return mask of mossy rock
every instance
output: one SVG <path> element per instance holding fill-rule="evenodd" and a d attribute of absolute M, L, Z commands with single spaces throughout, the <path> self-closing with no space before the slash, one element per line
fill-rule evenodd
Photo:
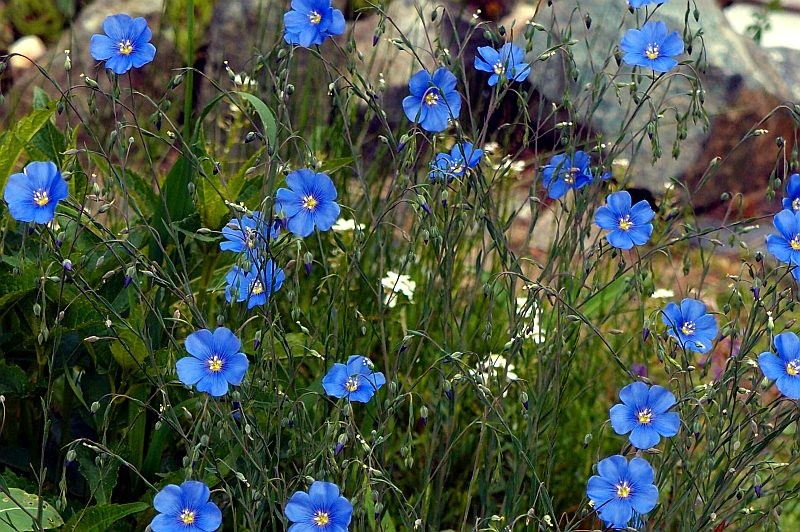
<path fill-rule="evenodd" d="M 6 16 L 13 27 L 20 35 L 38 35 L 45 40 L 54 41 L 60 36 L 64 23 L 64 17 L 55 0 L 10 0 L 5 11 Z"/>

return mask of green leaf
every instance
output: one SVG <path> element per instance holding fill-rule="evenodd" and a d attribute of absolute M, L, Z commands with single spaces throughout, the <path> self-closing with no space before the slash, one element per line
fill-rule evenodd
<path fill-rule="evenodd" d="M 79 470 L 89 484 L 92 495 L 99 505 L 106 504 L 110 501 L 113 489 L 117 482 L 119 464 L 116 459 L 107 458 L 98 466 L 95 461 L 96 454 L 84 447 L 78 448 L 77 459 L 79 466 Z"/>
<path fill-rule="evenodd" d="M 118 331 L 118 338 L 110 344 L 110 348 L 115 361 L 123 368 L 128 371 L 137 371 L 148 355 L 147 347 L 139 335 L 135 332 L 129 329 L 122 329 Z"/>
<path fill-rule="evenodd" d="M 8 488 L 8 494 L 4 493 L 0 494 L 0 530 L 32 531 L 40 528 L 35 526 L 32 517 L 37 515 L 40 501 L 39 497 L 16 488 Z M 62 526 L 64 522 L 56 510 L 48 503 L 42 500 L 42 517 L 41 528 L 50 529 Z"/>
<path fill-rule="evenodd" d="M 263 101 L 254 95 L 246 92 L 236 92 L 236 94 L 250 103 L 255 109 L 260 118 L 264 128 L 264 135 L 268 142 L 268 147 L 271 152 L 276 148 L 277 142 L 277 128 L 274 116 L 270 109 L 266 105 Z"/>
<path fill-rule="evenodd" d="M 340 158 L 330 159 L 323 162 L 319 169 L 319 172 L 329 174 L 334 172 L 353 163 L 355 157 L 342 157 Z"/>
<path fill-rule="evenodd" d="M 22 152 L 37 132 L 45 126 L 55 111 L 55 102 L 50 102 L 45 108 L 35 111 L 19 120 L 14 127 L 0 138 L 0 189 L 4 189 L 8 177 L 12 172 Z"/>
<path fill-rule="evenodd" d="M 0 361 L 0 394 L 4 395 L 21 397 L 27 395 L 29 383 L 28 377 L 24 370 L 18 366 L 13 364 L 8 364 L 4 361 Z"/>
<path fill-rule="evenodd" d="M 136 502 L 127 504 L 106 504 L 94 506 L 77 513 L 68 521 L 63 530 L 70 532 L 76 531 L 83 532 L 105 532 L 113 529 L 112 524 L 129 515 L 141 512 L 149 508 L 149 504 L 142 502 Z"/>

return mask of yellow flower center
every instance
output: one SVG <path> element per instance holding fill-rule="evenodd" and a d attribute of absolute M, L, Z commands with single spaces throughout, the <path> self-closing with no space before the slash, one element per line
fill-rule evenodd
<path fill-rule="evenodd" d="M 497 61 L 493 66 L 494 73 L 498 75 L 502 75 L 506 69 L 501 61 Z"/>
<path fill-rule="evenodd" d="M 251 295 L 259 295 L 263 293 L 264 289 L 263 285 L 260 280 L 256 280 L 252 283 L 251 288 Z"/>
<path fill-rule="evenodd" d="M 648 59 L 653 60 L 658 58 L 660 54 L 660 49 L 659 45 L 654 43 L 649 43 L 645 51 L 645 54 Z"/>
<path fill-rule="evenodd" d="M 580 173 L 580 168 L 572 167 L 567 170 L 564 175 L 564 181 L 569 185 L 574 185 L 576 176 Z"/>
<path fill-rule="evenodd" d="M 133 51 L 133 47 L 131 41 L 128 39 L 118 42 L 118 47 L 119 53 L 126 56 L 130 55 Z"/>
<path fill-rule="evenodd" d="M 349 377 L 345 383 L 345 389 L 349 392 L 355 392 L 358 388 L 359 384 L 358 379 L 357 377 Z"/>
<path fill-rule="evenodd" d="M 681 326 L 681 330 L 684 335 L 689 336 L 693 335 L 695 333 L 696 327 L 694 322 L 688 321 Z"/>
<path fill-rule="evenodd" d="M 800 234 L 796 235 L 791 239 L 789 243 L 792 250 L 796 251 L 800 251 Z"/>
<path fill-rule="evenodd" d="M 424 101 L 426 105 L 431 106 L 437 105 L 440 98 L 438 91 L 433 88 L 426 93 L 424 97 Z"/>
<path fill-rule="evenodd" d="M 313 10 L 309 12 L 308 16 L 309 22 L 313 25 L 318 25 L 321 21 L 322 17 L 320 13 L 316 11 Z"/>
<path fill-rule="evenodd" d="M 50 200 L 47 190 L 40 189 L 33 192 L 33 200 L 38 206 L 42 207 L 48 204 Z"/>
<path fill-rule="evenodd" d="M 631 219 L 630 215 L 626 215 L 622 217 L 621 217 L 618 223 L 619 228 L 624 231 L 629 231 L 633 226 L 634 225 Z"/>
<path fill-rule="evenodd" d="M 793 200 L 791 205 L 793 211 L 797 211 L 800 210 L 800 198 L 797 198 Z"/>
<path fill-rule="evenodd" d="M 256 233 L 252 228 L 247 227 L 244 229 L 245 233 L 245 238 L 246 244 L 248 248 L 252 249 L 256 247 Z"/>
<path fill-rule="evenodd" d="M 314 512 L 313 519 L 314 523 L 319 527 L 324 527 L 329 524 L 330 520 L 329 513 L 318 510 Z"/>
<path fill-rule="evenodd" d="M 208 367 L 211 372 L 216 373 L 222 370 L 224 364 L 222 359 L 217 355 L 212 356 L 207 362 Z"/>
<path fill-rule="evenodd" d="M 647 425 L 651 423 L 653 419 L 653 414 L 651 409 L 646 408 L 637 413 L 637 417 L 639 424 L 643 425 Z"/>
<path fill-rule="evenodd" d="M 311 211 L 315 210 L 319 203 L 317 199 L 311 195 L 307 195 L 302 198 L 302 207 L 307 210 Z"/>
<path fill-rule="evenodd" d="M 184 509 L 181 513 L 179 517 L 180 521 L 185 525 L 189 525 L 194 524 L 195 520 L 195 512 L 188 509 Z"/>
<path fill-rule="evenodd" d="M 616 492 L 618 497 L 624 499 L 630 497 L 632 489 L 628 481 L 622 481 L 616 485 Z"/>
<path fill-rule="evenodd" d="M 787 364 L 786 369 L 786 373 L 790 376 L 797 376 L 800 372 L 800 360 L 794 359 Z"/>

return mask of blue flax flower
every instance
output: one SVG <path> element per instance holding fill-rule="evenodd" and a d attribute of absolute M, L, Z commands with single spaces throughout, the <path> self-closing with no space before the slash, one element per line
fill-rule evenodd
<path fill-rule="evenodd" d="M 156 494 L 153 504 L 158 513 L 150 523 L 150 528 L 155 532 L 214 532 L 222 525 L 222 514 L 217 505 L 210 501 L 210 490 L 203 482 L 188 480 L 179 485 L 169 484 Z"/>
<path fill-rule="evenodd" d="M 431 132 L 439 132 L 446 129 L 450 118 L 457 119 L 460 113 L 461 105 L 461 96 L 456 90 L 456 77 L 446 68 L 442 67 L 436 70 L 432 76 L 427 71 L 422 70 L 413 75 L 409 82 L 409 90 L 411 95 L 404 98 L 402 103 L 405 114 L 410 121 L 419 123 L 424 130 Z"/>
<path fill-rule="evenodd" d="M 338 486 L 333 483 L 321 481 L 314 481 L 310 487 L 308 493 L 300 491 L 295 492 L 288 501 L 284 511 L 288 520 L 293 523 L 289 528 L 287 532 L 346 532 L 352 517 L 353 507 L 349 500 L 341 495 Z"/>
<path fill-rule="evenodd" d="M 90 53 L 95 60 L 106 61 L 106 68 L 119 75 L 126 73 L 132 68 L 138 68 L 152 61 L 157 50 L 149 41 L 153 37 L 145 19 L 140 16 L 133 20 L 128 14 L 117 14 L 106 18 L 103 24 L 105 35 L 99 34 L 92 35 L 90 42 Z"/>
<path fill-rule="evenodd" d="M 593 176 L 590 167 L 590 156 L 579 149 L 572 157 L 566 154 L 560 154 L 552 157 L 548 165 L 543 168 L 543 183 L 548 191 L 548 197 L 555 200 L 561 197 L 571 188 L 581 188 L 592 182 Z"/>
<path fill-rule="evenodd" d="M 660 21 L 646 23 L 640 30 L 634 29 L 628 29 L 621 41 L 620 48 L 624 53 L 623 60 L 626 64 L 648 68 L 658 72 L 667 72 L 676 66 L 679 62 L 673 57 L 683 53 L 684 49 L 683 41 L 677 32 L 670 33 L 665 23 Z"/>
<path fill-rule="evenodd" d="M 662 4 L 667 2 L 669 0 L 629 0 L 630 7 L 635 8 L 639 8 L 649 4 Z"/>
<path fill-rule="evenodd" d="M 364 356 L 354 355 L 349 357 L 346 365 L 339 363 L 334 364 L 322 381 L 323 387 L 328 395 L 339 398 L 345 397 L 352 401 L 365 403 L 369 401 L 378 389 L 387 382 L 382 372 L 373 372 L 372 362 Z"/>
<path fill-rule="evenodd" d="M 653 484 L 654 471 L 648 462 L 642 458 L 636 457 L 632 458 L 629 464 L 621 454 L 602 459 L 597 466 L 598 475 L 594 475 L 589 479 L 586 492 L 599 516 L 609 528 L 624 529 L 635 515 L 645 514 L 654 508 L 658 500 L 658 488 Z"/>
<path fill-rule="evenodd" d="M 236 253 L 246 252 L 250 261 L 257 258 L 262 250 L 266 249 L 271 241 L 277 239 L 280 233 L 280 225 L 276 220 L 270 228 L 268 219 L 263 218 L 259 211 L 254 211 L 252 216 L 243 215 L 241 220 L 233 218 L 221 229 L 224 239 L 220 244 L 221 251 L 230 251 Z"/>
<path fill-rule="evenodd" d="M 771 352 L 761 353 L 758 358 L 758 364 L 764 374 L 768 379 L 776 381 L 776 385 L 779 391 L 788 398 L 794 400 L 800 399 L 800 340 L 794 332 L 784 332 L 776 336 L 774 340 L 777 355 Z"/>
<path fill-rule="evenodd" d="M 22 173 L 13 174 L 8 177 L 4 192 L 4 198 L 8 205 L 9 213 L 15 220 L 25 222 L 46 223 L 53 220 L 58 202 L 68 197 L 68 186 L 55 164 L 49 162 L 31 162 L 24 169 Z"/>
<path fill-rule="evenodd" d="M 681 301 L 680 307 L 673 302 L 669 303 L 663 310 L 662 320 L 667 326 L 668 333 L 679 341 L 680 347 L 703 354 L 710 351 L 718 332 L 716 320 L 711 314 L 706 313 L 706 306 L 700 301 L 694 299 L 686 298 Z"/>
<path fill-rule="evenodd" d="M 506 79 L 520 82 L 526 80 L 530 72 L 530 66 L 525 60 L 525 52 L 519 47 L 512 43 L 506 43 L 498 51 L 491 47 L 478 47 L 479 56 L 476 56 L 474 60 L 474 67 L 478 70 L 492 73 L 488 80 L 488 84 L 492 86 L 496 85 L 501 77 Z"/>
<path fill-rule="evenodd" d="M 776 257 L 776 259 L 791 266 L 800 266 L 800 211 L 795 212 L 789 209 L 785 209 L 774 216 L 773 223 L 779 234 L 772 234 L 768 235 L 766 241 L 768 251 Z M 800 268 L 794 268 L 792 273 L 798 280 L 797 272 Z"/>
<path fill-rule="evenodd" d="M 342 34 L 345 30 L 345 20 L 341 11 L 332 7 L 330 0 L 292 0 L 291 5 L 292 9 L 284 14 L 285 33 L 284 38 L 287 43 L 308 48 L 313 45 L 320 45 L 329 37 Z"/>
<path fill-rule="evenodd" d="M 800 174 L 795 173 L 790 176 L 786 188 L 787 197 L 783 197 L 782 204 L 783 208 L 796 212 L 800 211 Z"/>
<path fill-rule="evenodd" d="M 339 216 L 340 208 L 336 202 L 337 192 L 333 183 L 329 176 L 323 173 L 317 173 L 309 169 L 302 169 L 291 172 L 285 180 L 290 189 L 282 188 L 278 189 L 276 196 L 276 210 L 284 213 L 288 220 L 288 227 L 289 231 L 301 237 L 305 237 L 311 234 L 315 227 L 322 231 L 326 231 L 331 228 Z"/>
<path fill-rule="evenodd" d="M 191 356 L 183 358 L 177 361 L 176 366 L 179 380 L 189 386 L 196 384 L 198 391 L 208 393 L 213 396 L 218 397 L 226 394 L 228 390 L 228 385 L 239 385 L 242 381 L 248 367 L 249 363 L 245 354 L 240 352 L 241 342 L 228 328 L 218 327 L 213 333 L 207 329 L 194 332 L 187 337 L 184 344 L 186 349 Z"/>
<path fill-rule="evenodd" d="M 661 436 L 670 437 L 676 435 L 681 422 L 677 413 L 668 411 L 676 402 L 674 395 L 664 387 L 656 385 L 651 387 L 642 382 L 634 382 L 624 387 L 620 392 L 620 398 L 623 404 L 617 404 L 610 409 L 610 418 L 612 427 L 616 433 L 622 435 L 630 432 L 629 439 L 632 445 L 640 449 L 648 449 L 658 445 Z"/>
<path fill-rule="evenodd" d="M 479 163 L 484 153 L 482 149 L 476 148 L 470 142 L 458 143 L 453 146 L 449 154 L 442 152 L 437 154 L 430 166 L 432 170 L 429 173 L 429 179 L 442 179 L 449 182 L 456 178 L 462 177 L 466 172 L 466 170 L 476 167 Z"/>
<path fill-rule="evenodd" d="M 630 194 L 626 191 L 620 191 L 609 195 L 606 199 L 607 204 L 599 208 L 595 215 L 595 222 L 600 228 L 610 231 L 607 237 L 608 242 L 613 247 L 629 251 L 633 246 L 643 245 L 649 240 L 653 230 L 651 222 L 655 215 L 646 200 L 642 200 L 631 206 L 632 200 Z"/>
<path fill-rule="evenodd" d="M 247 300 L 248 311 L 256 306 L 265 305 L 271 295 L 280 289 L 285 279 L 285 274 L 283 270 L 275 266 L 273 260 L 269 259 L 262 265 L 257 262 L 252 263 L 250 271 L 246 271 L 238 266 L 233 266 L 226 277 L 226 288 L 225 295 L 228 302 L 234 301 L 241 302 Z"/>

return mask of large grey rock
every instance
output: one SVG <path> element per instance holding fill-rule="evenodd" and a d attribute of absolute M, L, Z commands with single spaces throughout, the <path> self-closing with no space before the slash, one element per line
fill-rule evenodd
<path fill-rule="evenodd" d="M 669 2 L 658 8 L 651 20 L 663 20 L 671 29 L 687 36 L 703 29 L 705 49 L 701 59 L 702 44 L 698 38 L 680 59 L 701 60 L 698 72 L 705 95 L 705 106 L 709 119 L 708 129 L 690 120 L 677 160 L 671 157 L 672 147 L 678 135 L 674 111 L 668 109 L 658 121 L 658 130 L 663 156 L 653 165 L 650 141 L 644 133 L 647 123 L 654 118 L 646 104 L 630 123 L 631 111 L 636 105 L 626 87 L 616 92 L 612 84 L 631 82 L 630 67 L 604 61 L 613 55 L 624 32 L 637 26 L 636 17 L 629 12 L 625 2 L 609 2 L 605 0 L 583 0 L 579 2 L 553 2 L 550 7 L 543 2 L 534 20 L 546 28 L 553 28 L 552 36 L 569 35 L 571 56 L 575 67 L 570 68 L 567 54 L 560 52 L 547 59 L 534 61 L 530 81 L 537 90 L 552 101 L 563 102 L 567 94 L 573 104 L 575 120 L 601 133 L 607 143 L 618 141 L 628 149 L 619 150 L 618 157 L 627 157 L 631 146 L 641 145 L 642 152 L 632 162 L 628 174 L 630 184 L 659 191 L 668 178 L 683 178 L 693 188 L 715 157 L 726 157 L 717 173 L 702 189 L 693 192 L 692 199 L 698 207 L 714 207 L 723 191 L 748 193 L 762 188 L 775 164 L 775 136 L 791 137 L 791 123 L 779 114 L 757 126 L 769 130 L 769 134 L 751 138 L 738 146 L 746 133 L 774 108 L 793 96 L 792 90 L 774 66 L 768 55 L 749 39 L 735 33 L 714 0 L 696 0 L 700 21 L 696 21 L 684 2 Z M 684 65 L 673 71 L 649 96 L 658 107 L 676 108 L 680 114 L 688 109 L 693 88 L 683 74 L 692 74 L 692 66 Z M 534 16 L 534 7 L 521 0 L 504 21 L 507 26 L 515 19 L 517 26 Z M 537 31 L 532 59 L 545 50 L 543 33 Z M 604 86 L 605 90 L 597 103 L 591 99 L 592 92 Z M 584 22 L 587 15 L 593 20 L 589 29 Z M 627 134 L 621 135 L 621 124 L 626 124 Z M 687 18 L 690 26 L 684 34 L 684 22 Z M 640 92 L 648 82 L 645 78 L 640 85 Z"/>

